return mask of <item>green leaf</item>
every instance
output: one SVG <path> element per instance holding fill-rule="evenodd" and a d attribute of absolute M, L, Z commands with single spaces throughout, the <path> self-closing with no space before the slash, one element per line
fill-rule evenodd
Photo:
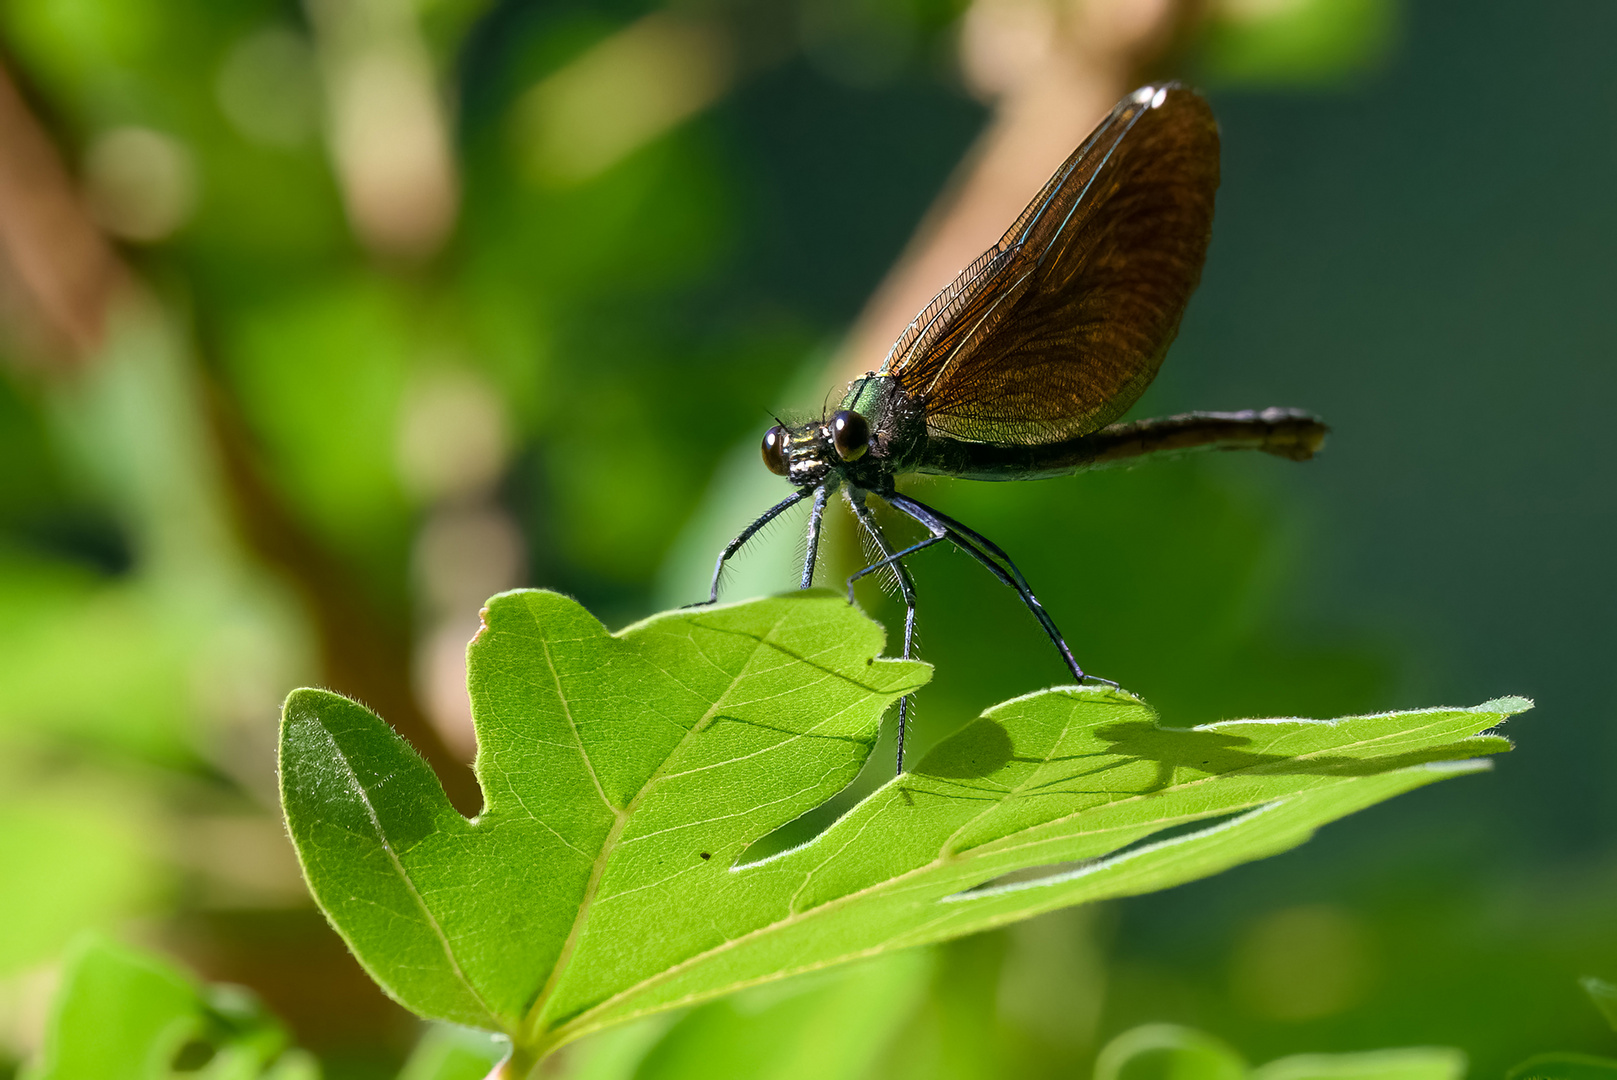
<path fill-rule="evenodd" d="M 199 997 L 187 980 L 160 963 L 96 935 L 85 935 L 66 963 L 62 983 L 53 1003 L 41 1062 L 31 1080 L 137 1080 L 165 1075 L 171 1059 L 198 1028 Z"/>
<path fill-rule="evenodd" d="M 422 1036 L 396 1080 L 484 1080 L 492 1069 L 508 1054 L 510 1047 L 504 1040 L 479 1031 L 448 1025 L 434 1025 Z"/>
<path fill-rule="evenodd" d="M 319 1070 L 313 1059 L 297 1051 L 282 1053 L 287 1041 L 284 1031 L 245 991 L 228 987 L 201 988 L 157 958 L 127 948 L 95 934 L 85 934 L 70 952 L 51 1010 L 40 1062 L 26 1074 L 31 1080 L 166 1080 L 175 1066 L 192 1057 L 186 1070 L 202 1080 L 318 1080 Z"/>
<path fill-rule="evenodd" d="M 1251 1080 L 1463 1080 L 1467 1064 L 1466 1054 L 1457 1049 L 1442 1047 L 1416 1047 L 1345 1054 L 1305 1054 L 1282 1058 L 1252 1070 Z"/>
<path fill-rule="evenodd" d="M 1303 1054 L 1279 1059 L 1250 1070 L 1237 1052 L 1217 1038 L 1194 1029 L 1166 1024 L 1152 1024 L 1129 1030 L 1113 1039 L 1097 1056 L 1094 1080 L 1463 1080 L 1467 1059 L 1460 1050 L 1440 1047 L 1422 1047 L 1343 1054 Z"/>
<path fill-rule="evenodd" d="M 1580 984 L 1595 1006 L 1614 1031 L 1617 1031 L 1617 985 L 1592 976 L 1580 979 Z"/>
<path fill-rule="evenodd" d="M 831 593 L 803 592 L 734 606 L 665 613 L 612 635 L 573 601 L 551 593 L 519 590 L 492 599 L 469 653 L 470 689 L 480 748 L 476 768 L 488 805 L 472 822 L 454 813 L 428 766 L 373 713 L 333 693 L 302 689 L 287 699 L 281 743 L 283 805 L 314 896 L 364 965 L 391 995 L 422 1015 L 504 1032 L 514 1040 L 517 1068 L 567 1040 L 659 1010 L 685 1006 L 758 983 L 985 929 L 1066 905 L 1160 889 L 1293 847 L 1320 825 L 1404 791 L 1484 766 L 1472 759 L 1510 746 L 1486 731 L 1530 703 L 1512 698 L 1478 707 L 1319 720 L 1230 721 L 1190 730 L 1163 729 L 1143 701 L 1108 688 L 1062 686 L 992 708 L 805 845 L 753 863 L 744 854 L 755 841 L 838 793 L 866 763 L 885 707 L 926 678 L 923 664 L 878 659 L 883 630 Z"/>
<path fill-rule="evenodd" d="M 1196 1030 L 1171 1024 L 1150 1024 L 1129 1030 L 1116 1037 L 1102 1049 L 1096 1060 L 1093 1080 L 1245 1080 L 1247 1073 L 1246 1063 L 1237 1052 L 1217 1038 Z"/>
<path fill-rule="evenodd" d="M 1505 1080 L 1617 1080 L 1617 1060 L 1576 1053 L 1545 1053 L 1529 1058 L 1510 1071 Z"/>
<path fill-rule="evenodd" d="M 634 1074 L 635 1080 L 702 1080 L 717 1076 L 747 1077 L 753 1080 L 855 1080 L 870 1075 L 877 1058 L 923 997 L 932 959 L 925 950 L 909 950 L 843 969 L 754 988 L 696 1009 L 682 1017 L 647 1054 Z"/>

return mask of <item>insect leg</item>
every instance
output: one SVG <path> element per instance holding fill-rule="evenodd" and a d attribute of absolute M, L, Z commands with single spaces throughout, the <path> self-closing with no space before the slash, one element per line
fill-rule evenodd
<path fill-rule="evenodd" d="M 813 578 L 824 511 L 831 489 L 831 484 L 823 484 L 816 489 L 808 529 L 804 569 L 800 589 L 812 588 Z"/>
<path fill-rule="evenodd" d="M 710 597 L 705 601 L 696 602 L 687 607 L 703 606 L 717 602 L 720 578 L 726 561 L 731 557 L 762 528 L 780 514 L 805 498 L 808 494 L 806 490 L 799 490 L 766 511 L 725 547 L 716 562 L 710 588 Z"/>
<path fill-rule="evenodd" d="M 890 503 L 936 533 L 940 529 L 955 544 L 989 569 L 1003 583 L 1015 590 L 1039 622 L 1077 681 L 1082 682 L 1087 679 L 1117 686 L 1109 680 L 1088 676 L 1082 670 L 1053 620 L 1040 603 L 1010 557 L 995 544 L 946 515 L 911 498 L 895 493 L 887 497 Z M 994 561 L 991 555 L 1003 560 L 1009 572 Z"/>
<path fill-rule="evenodd" d="M 902 562 L 895 559 L 891 564 L 895 571 L 906 607 L 906 614 L 902 657 L 909 660 L 912 656 L 913 637 L 916 609 L 915 591 L 911 576 Z M 873 514 L 865 502 L 863 493 L 850 491 L 848 497 L 854 512 L 865 527 L 885 559 L 894 559 L 894 554 L 890 545 L 881 531 Z M 906 695 L 899 699 L 897 738 L 897 772 L 902 774 L 907 724 L 907 708 L 911 696 Z"/>
<path fill-rule="evenodd" d="M 895 553 L 888 555 L 850 576 L 847 581 L 849 603 L 853 602 L 853 587 L 856 580 L 890 565 L 898 566 L 903 558 L 933 545 L 945 539 L 947 535 L 947 528 L 940 527 L 933 530 L 933 535 Z"/>
<path fill-rule="evenodd" d="M 911 499 L 909 501 L 924 509 L 935 517 L 951 531 L 960 534 L 991 555 L 1002 561 L 1019 587 L 1019 591 L 1025 591 L 1031 594 L 1031 588 L 1009 555 L 994 542 L 940 511 Z"/>

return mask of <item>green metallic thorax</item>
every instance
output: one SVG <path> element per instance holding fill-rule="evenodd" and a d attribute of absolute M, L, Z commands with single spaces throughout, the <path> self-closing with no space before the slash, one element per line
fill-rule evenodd
<path fill-rule="evenodd" d="M 839 407 L 861 413 L 871 419 L 879 417 L 896 387 L 896 381 L 889 376 L 872 373 L 854 380 L 849 386 L 848 391 Z"/>
<path fill-rule="evenodd" d="M 890 489 L 892 476 L 914 469 L 927 438 L 924 417 L 912 405 L 894 377 L 880 374 L 870 374 L 853 381 L 840 407 L 862 414 L 871 424 L 873 436 L 872 450 L 866 457 L 842 467 L 851 481 L 870 490 L 882 491 Z"/>

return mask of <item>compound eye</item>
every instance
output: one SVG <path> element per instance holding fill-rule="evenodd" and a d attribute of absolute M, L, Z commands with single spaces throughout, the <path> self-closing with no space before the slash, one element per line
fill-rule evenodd
<path fill-rule="evenodd" d="M 789 474 L 783 451 L 786 443 L 786 433 L 783 427 L 777 425 L 770 428 L 763 437 L 761 449 L 763 460 L 768 470 L 781 477 Z"/>
<path fill-rule="evenodd" d="M 868 451 L 871 434 L 868 422 L 860 413 L 848 410 L 839 410 L 831 417 L 830 426 L 833 444 L 839 456 L 845 461 L 855 461 Z"/>

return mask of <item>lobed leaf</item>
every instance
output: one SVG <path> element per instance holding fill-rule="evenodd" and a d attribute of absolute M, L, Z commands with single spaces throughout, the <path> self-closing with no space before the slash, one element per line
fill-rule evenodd
<path fill-rule="evenodd" d="M 428 766 L 373 713 L 328 691 L 298 690 L 286 702 L 281 745 L 283 803 L 314 896 L 367 969 L 397 999 L 422 1015 L 506 1033 L 525 1057 L 613 1024 L 779 978 L 991 927 L 1065 905 L 1159 889 L 1294 847 L 1322 824 L 1423 784 L 1483 767 L 1475 758 L 1510 746 L 1486 731 L 1530 703 L 1510 698 L 1469 709 L 1440 709 L 1333 720 L 1242 720 L 1183 730 L 1164 728 L 1141 700 L 1110 688 L 1058 687 L 993 707 L 805 845 L 757 862 L 740 861 L 752 843 L 841 791 L 866 763 L 888 704 L 926 681 L 924 664 L 879 659 L 883 630 L 831 593 L 807 591 L 734 606 L 665 613 L 613 635 L 573 601 L 552 593 L 524 589 L 491 599 L 467 662 L 485 810 L 470 822 L 453 811 Z"/>

